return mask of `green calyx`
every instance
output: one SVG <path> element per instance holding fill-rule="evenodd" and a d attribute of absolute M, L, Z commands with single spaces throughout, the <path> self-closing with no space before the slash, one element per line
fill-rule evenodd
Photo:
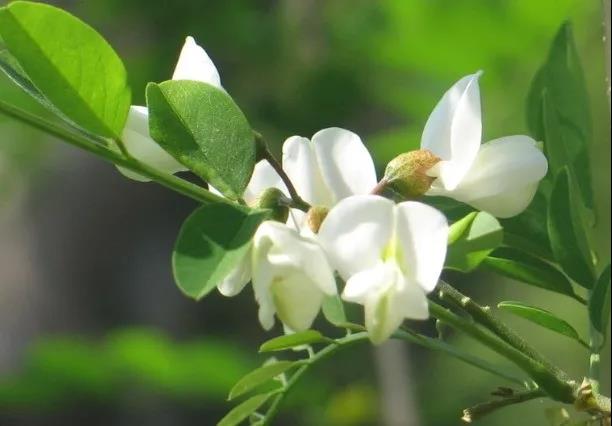
<path fill-rule="evenodd" d="M 269 188 L 264 191 L 254 203 L 254 207 L 271 211 L 270 220 L 278 221 L 279 222 L 284 223 L 288 220 L 289 209 L 287 205 L 287 198 L 283 193 L 283 192 L 276 188 Z"/>
<path fill-rule="evenodd" d="M 386 186 L 406 198 L 410 199 L 417 198 L 425 194 L 429 189 L 435 178 L 428 175 L 427 172 L 441 160 L 431 152 L 427 150 L 417 150 L 401 154 L 389 162 L 385 170 L 384 181 L 386 181 Z"/>

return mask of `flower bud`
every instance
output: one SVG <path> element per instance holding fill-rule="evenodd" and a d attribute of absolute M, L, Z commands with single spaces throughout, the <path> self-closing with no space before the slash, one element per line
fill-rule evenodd
<path fill-rule="evenodd" d="M 269 219 L 283 223 L 287 221 L 289 210 L 285 201 L 286 197 L 281 190 L 272 187 L 265 190 L 256 200 L 254 206 L 257 208 L 271 210 L 272 213 Z"/>
<path fill-rule="evenodd" d="M 429 150 L 417 150 L 401 154 L 389 162 L 385 171 L 384 181 L 386 181 L 386 186 L 392 189 L 403 197 L 410 199 L 419 197 L 427 192 L 435 178 L 428 175 L 427 172 L 441 160 Z"/>
<path fill-rule="evenodd" d="M 329 209 L 325 207 L 321 206 L 314 206 L 309 209 L 307 213 L 306 219 L 306 223 L 313 233 L 317 234 L 322 223 L 326 217 L 329 211 Z"/>

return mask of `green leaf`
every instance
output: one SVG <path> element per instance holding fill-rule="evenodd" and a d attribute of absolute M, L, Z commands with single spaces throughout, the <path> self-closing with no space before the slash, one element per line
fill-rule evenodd
<path fill-rule="evenodd" d="M 291 361 L 276 361 L 261 367 L 247 374 L 236 383 L 230 391 L 228 399 L 231 400 L 236 398 L 273 379 L 296 365 L 296 363 Z"/>
<path fill-rule="evenodd" d="M 591 322 L 594 328 L 602 334 L 605 335 L 610 315 L 610 292 L 611 270 L 611 265 L 609 264 L 600 275 L 596 283 L 589 300 L 589 314 Z"/>
<path fill-rule="evenodd" d="M 261 352 L 267 352 L 287 350 L 297 346 L 331 341 L 319 332 L 315 330 L 307 330 L 305 331 L 299 332 L 281 336 L 268 340 L 262 344 L 259 350 Z"/>
<path fill-rule="evenodd" d="M 269 392 L 271 393 L 262 394 L 254 396 L 248 399 L 232 409 L 232 410 L 217 423 L 217 426 L 236 426 L 246 419 L 254 412 L 260 408 L 275 392 Z"/>
<path fill-rule="evenodd" d="M 196 299 L 202 298 L 215 288 L 243 259 L 250 248 L 252 238 L 260 223 L 266 219 L 268 211 L 250 210 L 244 208 L 220 203 L 202 206 L 196 210 L 186 219 L 181 228 L 174 250 L 172 260 L 175 279 L 180 289 L 187 295 Z"/>
<path fill-rule="evenodd" d="M 531 86 L 527 101 L 527 120 L 530 131 L 537 139 L 544 141 L 544 149 L 549 162 L 550 176 L 554 178 L 561 169 L 567 165 L 577 182 L 580 191 L 582 202 L 589 210 L 593 211 L 593 196 L 588 155 L 588 145 L 592 138 L 592 127 L 589 109 L 589 102 L 584 75 L 573 38 L 570 23 L 564 23 L 553 40 L 547 60 L 536 74 Z"/>
<path fill-rule="evenodd" d="M 323 314 L 327 321 L 336 326 L 347 323 L 347 318 L 343 303 L 339 295 L 334 295 L 332 296 L 325 296 L 322 306 L 322 310 Z"/>
<path fill-rule="evenodd" d="M 562 268 L 564 272 L 580 285 L 586 288 L 592 288 L 594 280 L 591 263 L 587 260 L 588 246 L 582 224 L 576 211 L 577 207 L 569 188 L 572 188 L 570 175 L 567 168 L 563 168 L 559 173 L 555 181 L 548 207 L 548 232 L 552 250 L 555 258 Z"/>
<path fill-rule="evenodd" d="M 32 83 L 26 75 L 17 61 L 5 48 L 0 51 L 0 68 L 15 84 L 40 103 L 51 109 L 57 110 L 40 92 Z"/>
<path fill-rule="evenodd" d="M 540 288 L 569 296 L 573 298 L 577 298 L 571 283 L 565 275 L 554 266 L 547 262 L 520 250 L 507 247 L 501 247 L 492 252 L 483 262 L 483 267 L 508 277 Z"/>
<path fill-rule="evenodd" d="M 466 233 L 473 222 L 478 212 L 472 212 L 467 215 L 461 219 L 455 222 L 451 225 L 449 229 L 448 240 L 448 245 L 452 245 L 454 243 L 462 236 Z"/>
<path fill-rule="evenodd" d="M 464 232 L 459 236 L 453 235 L 454 242 L 449 246 L 444 268 L 468 272 L 474 269 L 488 256 L 490 252 L 496 248 L 502 243 L 503 235 L 503 229 L 495 217 L 485 212 L 480 212 L 474 215 L 467 215 L 472 219 L 469 224 L 463 223 L 456 225 Z"/>
<path fill-rule="evenodd" d="M 16 59 L 35 87 L 70 120 L 87 131 L 106 137 L 119 138 L 121 134 L 127 117 L 131 96 L 127 81 L 126 71 L 121 60 L 109 44 L 92 28 L 77 18 L 58 8 L 46 4 L 21 1 L 15 1 L 0 9 L 0 33 L 8 50 Z"/>
<path fill-rule="evenodd" d="M 541 326 L 547 329 L 563 335 L 572 339 L 584 346 L 588 348 L 588 345 L 580 337 L 577 331 L 568 323 L 566 321 L 559 318 L 550 312 L 543 309 L 523 304 L 519 302 L 509 301 L 505 301 L 498 304 L 498 308 L 506 310 L 531 322 Z"/>
<path fill-rule="evenodd" d="M 224 194 L 228 198 L 237 199 L 242 195 L 251 177 L 255 162 L 255 144 L 253 131 L 242 112 L 226 92 L 205 83 L 193 81 L 167 81 L 160 84 L 149 83 L 146 93 L 150 119 L 149 123 L 151 136 L 168 152 L 180 162 Z"/>

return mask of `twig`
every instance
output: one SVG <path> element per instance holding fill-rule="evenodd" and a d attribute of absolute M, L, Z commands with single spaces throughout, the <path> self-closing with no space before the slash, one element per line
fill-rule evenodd
<path fill-rule="evenodd" d="M 462 421 L 466 423 L 471 423 L 497 410 L 507 406 L 521 403 L 546 396 L 546 393 L 540 389 L 536 389 L 534 390 L 518 393 L 517 393 L 507 397 L 478 404 L 463 411 Z"/>

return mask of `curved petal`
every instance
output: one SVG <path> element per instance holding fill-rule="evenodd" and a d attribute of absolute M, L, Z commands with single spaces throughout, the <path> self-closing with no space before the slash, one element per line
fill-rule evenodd
<path fill-rule="evenodd" d="M 388 266 L 382 262 L 372 268 L 364 270 L 353 275 L 347 281 L 341 296 L 343 300 L 354 303 L 365 304 L 369 295 L 384 291 L 391 281 L 388 272 Z"/>
<path fill-rule="evenodd" d="M 365 323 L 370 340 L 375 344 L 380 344 L 389 338 L 393 332 L 397 330 L 404 320 L 404 310 L 398 297 L 398 292 L 403 286 L 404 279 L 398 268 L 385 265 L 385 273 L 380 275 L 379 279 L 384 280 L 384 284 L 379 286 L 380 290 L 376 292 L 369 293 L 366 298 L 364 305 L 365 317 Z"/>
<path fill-rule="evenodd" d="M 333 195 L 329 190 L 322 177 L 312 143 L 307 138 L 296 136 L 292 136 L 285 141 L 283 145 L 283 168 L 291 180 L 300 196 L 304 198 L 304 200 L 313 205 L 331 207 L 334 201 Z"/>
<path fill-rule="evenodd" d="M 356 273 L 372 268 L 380 262 L 382 252 L 392 236 L 394 203 L 382 197 L 373 195 L 360 195 L 347 198 L 339 202 L 328 214 L 322 224 L 317 237 L 328 254 L 332 266 L 339 271 L 340 275 L 346 280 Z"/>
<path fill-rule="evenodd" d="M 322 176 L 329 190 L 333 195 L 335 202 L 352 195 L 367 194 L 376 186 L 377 181 L 374 163 L 368 151 L 357 134 L 341 128 L 327 128 L 316 133 L 312 138 L 312 142 Z"/>
<path fill-rule="evenodd" d="M 448 225 L 445 216 L 434 208 L 418 202 L 404 202 L 397 205 L 396 222 L 396 236 L 401 248 L 398 252 L 402 258 L 400 264 L 404 273 L 408 278 L 409 282 L 417 284 L 427 293 L 434 289 L 440 276 L 446 255 L 448 235 Z"/>
<path fill-rule="evenodd" d="M 277 172 L 273 168 L 266 160 L 260 160 L 255 166 L 250 180 L 244 192 L 243 197 L 247 204 L 252 205 L 265 190 L 273 187 L 279 189 L 287 195 L 289 194 L 285 186 Z"/>
<path fill-rule="evenodd" d="M 276 312 L 279 319 L 291 329 L 295 331 L 303 331 L 310 328 L 320 309 L 323 301 L 324 295 L 322 291 L 305 274 L 297 272 L 286 276 L 279 277 L 273 281 L 270 289 Z"/>
<path fill-rule="evenodd" d="M 431 171 L 431 175 L 439 178 L 444 188 L 451 190 L 457 186 L 468 171 L 474 161 L 480 145 L 482 131 L 480 97 L 478 81 L 481 71 L 461 79 L 446 92 L 436 106 L 428 119 L 423 132 L 421 142 L 421 148 L 429 150 L 442 159 Z"/>
<path fill-rule="evenodd" d="M 414 283 L 406 282 L 403 288 L 398 293 L 395 299 L 395 303 L 397 304 L 396 309 L 400 310 L 404 318 L 416 320 L 425 320 L 429 318 L 428 302 L 425 291 L 418 285 Z"/>
<path fill-rule="evenodd" d="M 141 106 L 131 106 L 128 115 L 126 123 L 122 135 L 122 141 L 126 149 L 134 158 L 143 163 L 154 168 L 169 174 L 187 170 L 188 169 L 176 160 L 159 146 L 149 135 L 148 120 L 148 108 Z M 129 178 L 144 182 L 151 180 L 122 167 L 117 167 L 122 174 Z"/>
<path fill-rule="evenodd" d="M 203 48 L 196 43 L 193 37 L 189 36 L 186 39 L 178 59 L 172 78 L 174 80 L 189 80 L 200 81 L 222 89 L 219 73 L 213 62 Z"/>
<path fill-rule="evenodd" d="M 536 193 L 539 185 L 537 182 L 517 189 L 492 196 L 469 201 L 469 204 L 479 210 L 485 211 L 499 218 L 509 218 L 518 215 L 528 207 Z"/>
<path fill-rule="evenodd" d="M 517 135 L 496 139 L 482 145 L 472 167 L 459 186 L 448 194 L 456 194 L 465 200 L 487 197 L 538 182 L 547 174 L 547 162 L 546 158 L 533 139 L 527 136 Z"/>
<path fill-rule="evenodd" d="M 232 297 L 240 293 L 242 290 L 248 283 L 251 279 L 251 248 L 245 255 L 243 259 L 236 267 L 217 287 L 221 294 L 227 297 Z"/>

